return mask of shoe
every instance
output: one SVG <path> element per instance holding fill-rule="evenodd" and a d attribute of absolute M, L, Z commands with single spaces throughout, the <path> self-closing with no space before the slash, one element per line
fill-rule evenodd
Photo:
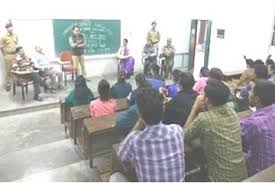
<path fill-rule="evenodd" d="M 43 100 L 39 95 L 35 95 L 34 98 L 34 100 L 39 101 L 43 101 Z"/>

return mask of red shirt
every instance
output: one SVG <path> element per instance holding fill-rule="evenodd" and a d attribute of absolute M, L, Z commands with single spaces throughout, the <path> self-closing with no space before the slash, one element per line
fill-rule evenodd
<path fill-rule="evenodd" d="M 108 115 L 113 114 L 116 110 L 116 101 L 113 99 L 111 99 L 107 101 L 103 101 L 98 98 L 99 99 L 94 100 L 90 102 L 90 113 L 92 117 L 96 117 Z"/>

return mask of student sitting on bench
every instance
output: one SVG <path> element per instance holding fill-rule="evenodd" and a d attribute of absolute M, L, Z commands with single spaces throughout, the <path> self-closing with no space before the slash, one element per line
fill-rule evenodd
<path fill-rule="evenodd" d="M 207 171 L 208 181 L 215 181 L 219 182 L 224 181 L 241 181 L 247 178 L 247 173 L 244 156 L 242 152 L 242 144 L 240 132 L 240 123 L 237 115 L 226 103 L 230 94 L 229 88 L 221 81 L 214 79 L 209 79 L 204 90 L 204 94 L 197 97 L 190 114 L 184 126 L 186 129 L 184 136 L 186 142 L 189 142 L 196 138 L 200 138 L 202 143 L 203 148 L 207 163 Z"/>
<path fill-rule="evenodd" d="M 110 90 L 110 86 L 108 81 L 104 79 L 103 79 L 99 82 L 98 87 L 99 98 L 98 98 L 90 103 L 90 113 L 92 117 L 97 117 L 111 114 L 115 113 L 116 109 L 116 101 L 113 99 L 111 99 Z"/>
<path fill-rule="evenodd" d="M 172 76 L 173 84 L 167 85 L 166 84 L 165 90 L 166 88 L 167 97 L 173 97 L 177 95 L 179 91 L 179 85 L 178 83 L 180 74 L 183 73 L 180 70 L 176 69 L 174 71 L 173 69 Z"/>
<path fill-rule="evenodd" d="M 75 87 L 69 94 L 65 99 L 65 101 L 66 105 L 70 107 L 74 107 L 76 106 L 89 104 L 91 100 L 94 100 L 94 96 L 92 92 L 87 86 L 85 78 L 81 75 L 79 75 L 76 79 L 75 83 Z"/>
<path fill-rule="evenodd" d="M 135 104 L 136 104 L 137 97 L 137 93 L 139 89 L 151 87 L 147 80 L 146 79 L 144 74 L 140 73 L 135 76 L 135 80 L 137 88 L 132 91 L 129 96 L 129 106 L 131 106 Z"/>
<path fill-rule="evenodd" d="M 203 66 L 200 70 L 200 77 L 196 82 L 193 88 L 194 90 L 195 91 L 199 93 L 203 93 L 205 87 L 208 79 L 209 69 L 207 67 Z"/>
<path fill-rule="evenodd" d="M 194 102 L 198 94 L 197 92 L 193 90 L 194 82 L 195 84 L 194 78 L 192 74 L 187 72 L 184 72 L 180 75 L 179 80 L 180 92 L 168 102 L 167 102 L 165 106 L 165 110 L 163 122 L 165 124 L 178 124 L 182 126 L 184 126 L 184 124 L 188 117 L 191 111 Z"/>
<path fill-rule="evenodd" d="M 117 99 L 126 98 L 132 90 L 132 88 L 131 84 L 125 81 L 125 80 L 127 76 L 126 72 L 124 71 L 119 71 L 118 76 L 118 80 L 111 88 L 111 96 L 115 99 Z"/>
<path fill-rule="evenodd" d="M 241 120 L 241 134 L 244 147 L 247 168 L 248 170 L 248 175 L 251 176 L 267 168 L 275 163 L 275 107 L 273 103 L 275 102 L 275 85 L 271 81 L 260 79 L 253 82 L 251 92 L 249 98 L 250 104 L 256 107 L 256 111 L 249 117 Z"/>
<path fill-rule="evenodd" d="M 162 123 L 163 101 L 158 91 L 158 90 L 150 88 L 143 88 L 138 91 L 137 103 L 140 119 L 136 124 L 132 131 L 120 145 L 118 151 L 118 156 L 121 161 L 130 161 L 135 166 L 135 170 L 138 180 L 142 182 L 177 182 L 184 181 L 185 175 L 184 147 L 183 130 L 179 125 L 166 125 Z M 122 175 L 119 173 L 115 173 L 110 178 L 111 181 Z"/>

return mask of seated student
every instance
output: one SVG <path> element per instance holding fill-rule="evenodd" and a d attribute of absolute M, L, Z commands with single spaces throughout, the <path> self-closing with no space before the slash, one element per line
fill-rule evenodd
<path fill-rule="evenodd" d="M 34 93 L 34 100 L 40 101 L 44 101 L 43 100 L 39 95 L 41 92 L 40 86 L 44 87 L 47 91 L 49 88 L 47 84 L 45 82 L 40 76 L 38 72 L 34 70 L 34 64 L 31 60 L 25 53 L 24 49 L 21 46 L 16 48 L 16 53 L 17 55 L 15 59 L 12 63 L 12 70 L 21 75 L 17 75 L 18 78 L 29 79 L 30 79 L 33 81 Z M 26 73 L 27 74 L 22 74 L 22 73 Z"/>
<path fill-rule="evenodd" d="M 187 119 L 191 111 L 194 102 L 198 94 L 198 93 L 193 90 L 194 82 L 195 84 L 194 78 L 192 74 L 187 72 L 183 72 L 180 76 L 179 80 L 180 92 L 168 102 L 167 102 L 165 106 L 165 110 L 163 122 L 165 124 L 178 124 L 182 126 L 184 126 L 185 122 Z"/>
<path fill-rule="evenodd" d="M 57 88 L 62 89 L 64 88 L 63 83 L 63 74 L 60 67 L 62 67 L 58 64 L 52 64 L 44 53 L 41 47 L 39 46 L 35 46 L 35 50 L 34 61 L 35 67 L 39 69 L 43 74 L 50 77 L 51 81 L 51 88 L 55 90 Z M 56 85 L 56 77 L 58 77 L 58 82 Z"/>
<path fill-rule="evenodd" d="M 254 63 L 252 59 L 246 59 L 246 64 L 247 68 L 242 74 L 239 80 L 237 81 L 235 86 L 233 87 L 236 89 L 237 89 L 246 85 L 250 83 L 249 82 L 253 80 L 255 76 L 254 75 L 254 68 L 253 70 Z"/>
<path fill-rule="evenodd" d="M 222 81 L 225 85 L 229 87 L 227 83 L 223 81 L 224 75 L 222 71 L 218 68 L 211 68 L 209 72 L 209 79 L 215 79 L 219 81 Z M 237 102 L 237 101 L 232 93 L 230 93 L 228 100 L 226 104 L 230 107 L 237 112 L 239 112 L 239 106 Z"/>
<path fill-rule="evenodd" d="M 255 77 L 254 80 L 257 79 L 267 79 L 268 77 L 268 72 L 267 68 L 263 63 L 263 62 L 259 60 L 257 61 L 259 62 L 255 61 L 254 69 L 254 73 Z M 236 97 L 241 100 L 248 100 L 249 92 L 251 90 L 251 86 L 252 85 L 248 84 L 240 90 L 241 91 L 236 94 Z"/>
<path fill-rule="evenodd" d="M 157 64 L 153 64 L 155 65 L 152 65 L 149 75 L 148 74 L 147 78 L 159 80 L 165 82 L 165 78 L 161 75 L 160 74 L 160 68 Z"/>
<path fill-rule="evenodd" d="M 144 88 L 151 87 L 147 80 L 146 79 L 144 74 L 140 73 L 135 76 L 135 80 L 137 88 L 132 91 L 129 96 L 130 96 L 129 101 L 129 106 L 131 106 L 135 104 L 136 104 L 137 94 L 138 90 L 142 88 Z"/>
<path fill-rule="evenodd" d="M 95 100 L 91 101 L 90 106 L 90 113 L 92 117 L 98 117 L 106 115 L 113 114 L 116 110 L 116 101 L 113 99 L 111 99 L 110 92 L 110 86 L 108 81 L 104 79 L 103 79 L 99 82 L 98 86 L 98 90 L 99 96 L 100 97 Z"/>
<path fill-rule="evenodd" d="M 118 151 L 118 156 L 121 161 L 126 161 L 131 162 L 134 166 L 138 181 L 143 182 L 179 182 L 184 180 L 185 174 L 184 150 L 183 129 L 178 125 L 165 125 L 161 122 L 163 109 L 163 101 L 159 93 L 156 89 L 148 88 L 143 88 L 138 91 L 137 105 L 139 112 L 140 119 L 136 124 L 132 131 L 120 145 Z"/>
<path fill-rule="evenodd" d="M 139 116 L 138 108 L 136 104 L 132 106 L 125 111 L 121 112 L 118 116 L 116 120 L 116 126 L 119 131 L 124 135 L 127 135 L 135 125 L 138 120 Z"/>
<path fill-rule="evenodd" d="M 275 105 L 273 104 L 275 101 L 275 86 L 272 82 L 265 80 L 256 80 L 251 90 L 251 94 L 249 98 L 251 104 L 256 107 L 256 111 L 249 117 L 241 120 L 241 133 L 243 144 L 245 148 L 245 155 L 248 172 L 248 175 L 251 176 L 267 168 L 275 163 Z"/>
<path fill-rule="evenodd" d="M 127 97 L 132 90 L 132 88 L 131 84 L 125 81 L 125 80 L 127 76 L 126 72 L 124 71 L 119 71 L 118 77 L 118 81 L 111 87 L 111 94 L 112 98 L 117 99 L 123 98 Z"/>
<path fill-rule="evenodd" d="M 268 72 L 268 76 L 269 78 L 267 79 L 275 84 L 275 64 L 273 63 L 274 64 L 270 64 L 267 66 Z"/>
<path fill-rule="evenodd" d="M 165 80 L 159 73 L 159 69 L 161 68 L 157 65 L 152 65 L 152 71 L 151 73 L 146 79 L 151 86 L 152 88 L 157 89 L 162 88 L 160 87 L 165 87 Z"/>
<path fill-rule="evenodd" d="M 176 69 L 174 71 L 173 69 L 172 76 L 173 84 L 167 85 L 166 86 L 167 97 L 173 97 L 177 95 L 179 91 L 179 85 L 178 83 L 180 74 L 183 73 L 180 70 Z"/>
<path fill-rule="evenodd" d="M 199 93 L 203 93 L 205 87 L 207 82 L 208 78 L 209 69 L 207 67 L 203 66 L 200 70 L 200 77 L 196 82 L 194 85 L 193 90 Z"/>
<path fill-rule="evenodd" d="M 196 138 L 200 137 L 207 163 L 207 171 L 208 181 L 220 182 L 233 181 L 231 182 L 241 181 L 247 178 L 247 173 L 244 156 L 242 152 L 242 146 L 239 120 L 236 113 L 231 108 L 226 105 L 230 92 L 229 88 L 222 82 L 214 79 L 209 79 L 203 95 L 198 96 L 193 106 L 190 114 L 185 125 L 185 141 L 189 142 Z M 201 110 L 205 110 L 204 112 L 200 112 Z"/>
<path fill-rule="evenodd" d="M 65 101 L 66 105 L 70 107 L 74 107 L 76 106 L 90 104 L 91 101 L 94 100 L 94 96 L 92 92 L 87 86 L 85 78 L 81 75 L 80 75 L 76 78 L 75 82 L 75 86 L 74 88 L 65 99 Z"/>

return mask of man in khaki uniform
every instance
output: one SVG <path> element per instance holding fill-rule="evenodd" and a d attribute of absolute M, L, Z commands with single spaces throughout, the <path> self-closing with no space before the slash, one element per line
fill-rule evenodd
<path fill-rule="evenodd" d="M 160 40 L 160 34 L 158 30 L 156 30 L 156 23 L 157 25 L 156 21 L 153 21 L 151 25 L 152 25 L 152 26 L 151 30 L 147 33 L 147 41 L 150 40 L 151 42 L 157 50 L 158 53 L 159 47 L 158 49 L 158 44 Z"/>
<path fill-rule="evenodd" d="M 16 49 L 18 42 L 18 37 L 13 32 L 13 26 L 11 21 L 10 21 L 6 24 L 5 28 L 7 29 L 7 33 L 1 38 L 0 43 L 0 48 L 4 58 L 6 74 L 5 79 L 5 85 L 6 91 L 10 91 L 11 85 L 11 71 L 12 61 L 15 59 L 16 55 Z"/>
<path fill-rule="evenodd" d="M 164 77 L 167 78 L 168 78 L 169 74 L 170 76 L 171 77 L 174 64 L 175 48 L 172 44 L 172 40 L 173 39 L 169 38 L 167 39 L 167 43 L 163 48 L 161 52 L 160 57 L 162 60 L 162 65 L 161 63 L 162 70 L 164 73 Z"/>

